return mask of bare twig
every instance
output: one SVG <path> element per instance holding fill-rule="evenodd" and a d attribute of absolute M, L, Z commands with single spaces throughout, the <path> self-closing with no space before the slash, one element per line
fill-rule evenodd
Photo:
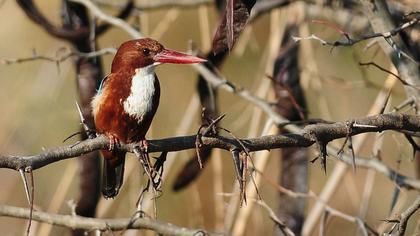
<path fill-rule="evenodd" d="M 413 214 L 419 209 L 420 209 L 420 196 L 417 196 L 417 197 L 413 203 L 404 211 L 396 218 L 388 219 L 384 220 L 385 222 L 390 223 L 394 223 L 393 227 L 391 228 L 391 232 L 395 230 L 398 225 L 398 230 L 395 235 L 403 236 L 405 234 L 408 222 L 408 221 Z"/>
<path fill-rule="evenodd" d="M 275 223 L 279 228 L 284 235 L 289 236 L 293 236 L 295 235 L 290 228 L 289 228 L 277 217 L 275 213 L 264 201 L 260 200 L 254 200 L 256 203 L 266 210 L 269 214 L 269 216 Z"/>
<path fill-rule="evenodd" d="M 217 134 L 217 127 L 216 125 L 225 117 L 225 113 L 221 115 L 215 119 L 213 119 L 209 117 L 205 117 L 206 111 L 205 113 L 205 108 L 203 108 L 202 115 L 203 120 L 204 120 L 210 123 L 208 124 L 202 124 L 198 130 L 196 138 L 196 152 L 198 163 L 201 170 L 203 168 L 203 164 L 200 153 L 200 148 L 202 147 L 201 140 L 202 137 L 208 135 L 213 135 Z"/>
<path fill-rule="evenodd" d="M 123 230 L 128 226 L 129 229 L 147 229 L 152 230 L 160 234 L 169 235 L 197 235 L 201 233 L 204 235 L 218 235 L 218 234 L 207 232 L 201 229 L 192 229 L 181 227 L 160 221 L 151 219 L 147 217 L 132 219 L 131 218 L 109 219 L 103 219 L 83 217 L 74 215 L 67 215 L 55 214 L 38 211 L 33 211 L 33 220 L 46 223 L 72 228 L 83 229 L 88 231 L 97 230 L 103 231 L 112 230 Z M 30 218 L 30 209 L 4 205 L 0 205 L 0 215 L 26 219 Z"/>
<path fill-rule="evenodd" d="M 119 18 L 110 16 L 106 14 L 93 3 L 91 1 L 87 0 L 71 0 L 72 2 L 76 2 L 81 4 L 83 5 L 93 13 L 97 18 L 106 22 L 112 25 L 123 29 L 133 37 L 136 38 L 143 38 L 143 35 L 132 27 L 125 21 Z"/>
<path fill-rule="evenodd" d="M 154 0 L 154 1 L 139 3 L 134 6 L 134 9 L 141 11 L 152 10 L 159 10 L 167 8 L 172 8 L 176 7 L 181 8 L 186 8 L 197 7 L 201 5 L 210 4 L 214 2 L 211 0 L 179 0 L 175 1 L 171 0 Z M 114 1 L 104 0 L 93 0 L 100 5 L 109 6 L 111 7 L 122 8 L 124 7 L 124 5 Z"/>
<path fill-rule="evenodd" d="M 359 65 L 364 66 L 369 66 L 371 65 L 379 69 L 380 70 L 392 75 L 396 78 L 404 85 L 411 87 L 415 89 L 420 89 L 420 88 L 413 85 L 409 83 L 404 80 L 399 76 L 391 71 L 388 70 L 381 66 L 380 66 L 374 62 L 368 62 L 364 63 L 359 63 Z"/>
<path fill-rule="evenodd" d="M 90 33 L 90 27 L 86 26 L 86 24 L 79 24 L 78 27 L 69 29 L 68 27 L 58 27 L 51 23 L 41 12 L 37 7 L 35 3 L 31 0 L 18 0 L 16 1 L 22 9 L 31 20 L 44 28 L 50 35 L 61 39 L 68 40 L 74 43 L 81 40 L 88 38 Z M 131 12 L 133 4 L 133 0 L 128 0 L 125 5 L 121 10 L 116 18 L 123 19 L 129 16 Z M 97 36 L 105 32 L 110 28 L 110 24 L 106 23 L 98 26 L 95 33 Z"/>
<path fill-rule="evenodd" d="M 345 40 L 339 40 L 331 42 L 323 39 L 317 36 L 312 34 L 311 36 L 307 37 L 292 37 L 297 42 L 302 40 L 306 40 L 311 39 L 319 41 L 323 45 L 328 45 L 333 47 L 346 46 L 352 46 L 363 41 L 376 38 L 383 38 L 392 44 L 392 40 L 390 39 L 394 36 L 398 34 L 402 31 L 417 24 L 420 20 L 420 12 L 416 12 L 411 15 L 414 15 L 411 20 L 407 21 L 408 22 L 403 23 L 389 31 L 381 33 L 375 33 L 364 35 L 360 37 L 355 39 L 350 37 L 349 34 L 345 33 L 342 29 L 339 30 L 340 34 L 345 36 Z M 400 50 L 398 50 L 400 54 L 408 58 L 414 62 L 418 62 L 410 56 Z M 331 27 L 336 30 L 339 27 Z M 328 24 L 329 28 L 332 26 Z"/>
<path fill-rule="evenodd" d="M 273 122 L 279 125 L 284 125 L 285 123 L 289 124 L 283 128 L 291 132 L 297 133 L 302 130 L 298 127 L 289 123 L 289 121 L 277 113 L 273 108 L 270 103 L 262 99 L 251 94 L 251 92 L 245 89 L 239 87 L 226 79 L 219 76 L 203 65 L 197 64 L 190 65 L 195 69 L 202 75 L 204 79 L 215 87 L 233 93 L 237 95 L 243 99 L 251 103 L 260 108 L 269 115 Z"/>
<path fill-rule="evenodd" d="M 420 209 L 420 196 L 417 196 L 416 200 L 403 212 L 401 213 L 399 221 L 398 234 L 399 235 L 404 235 L 405 233 L 408 221 L 413 214 L 419 209 Z"/>
<path fill-rule="evenodd" d="M 408 54 L 413 54 L 415 47 L 410 46 L 398 33 L 393 38 L 387 38 L 383 40 L 379 40 L 379 43 L 382 49 L 390 59 L 398 71 L 398 75 L 405 81 L 418 87 L 420 84 L 419 62 L 413 60 L 411 56 L 406 56 Z M 360 2 L 363 7 L 365 14 L 369 20 L 372 30 L 377 33 L 388 31 L 397 28 L 395 25 L 394 20 L 390 13 L 387 1 L 383 0 L 377 0 L 373 1 L 365 0 L 360 0 Z M 407 87 L 405 89 L 408 97 L 413 97 L 415 100 L 415 106 L 418 112 L 420 109 L 420 104 L 418 100 L 420 94 L 420 90 Z M 406 15 L 408 19 L 413 16 L 412 21 L 420 19 L 420 12 L 416 12 L 411 15 Z M 401 57 L 403 55 L 406 57 Z"/>
<path fill-rule="evenodd" d="M 20 63 L 38 60 L 41 60 L 53 62 L 58 64 L 68 59 L 73 57 L 82 58 L 92 58 L 101 56 L 109 54 L 115 54 L 117 49 L 113 48 L 104 48 L 100 50 L 92 52 L 86 53 L 71 50 L 67 48 L 62 48 L 57 51 L 56 55 L 58 56 L 53 57 L 42 55 L 38 55 L 35 51 L 32 56 L 28 57 L 18 58 L 4 58 L 0 59 L 0 64 L 8 65 L 11 64 Z M 63 54 L 59 55 L 58 54 L 62 53 Z"/>
<path fill-rule="evenodd" d="M 270 185 L 280 192 L 290 197 L 295 198 L 309 198 L 314 200 L 324 205 L 324 208 L 326 212 L 330 215 L 339 217 L 347 221 L 355 223 L 362 229 L 366 236 L 367 234 L 367 229 L 373 233 L 377 235 L 377 233 L 371 231 L 369 226 L 362 220 L 360 218 L 349 215 L 334 208 L 330 206 L 316 195 L 316 194 L 311 191 L 307 193 L 296 192 L 286 188 L 278 184 L 272 179 L 266 175 L 262 172 L 257 170 L 254 170 L 263 177 Z"/>
<path fill-rule="evenodd" d="M 412 137 L 408 134 L 404 133 L 404 136 L 411 145 L 413 149 L 413 159 L 414 159 L 416 152 L 420 151 L 420 147 Z"/>

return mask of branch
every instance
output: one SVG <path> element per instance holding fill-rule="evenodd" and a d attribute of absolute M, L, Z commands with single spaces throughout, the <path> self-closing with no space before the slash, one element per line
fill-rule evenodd
<path fill-rule="evenodd" d="M 374 33 L 362 36 L 358 38 L 351 38 L 348 33 L 347 33 L 335 26 L 333 26 L 322 21 L 315 21 L 315 23 L 323 22 L 323 24 L 327 24 L 330 28 L 336 29 L 335 30 L 340 32 L 341 35 L 345 36 L 345 40 L 339 40 L 331 42 L 322 39 L 314 35 L 307 37 L 292 37 L 297 42 L 301 40 L 305 40 L 312 39 L 319 41 L 323 45 L 327 45 L 335 47 L 342 46 L 352 46 L 363 41 L 376 38 L 383 38 L 387 40 L 394 36 L 398 34 L 402 31 L 417 24 L 420 20 L 420 12 L 415 12 L 410 15 L 416 15 L 410 21 L 403 23 L 387 32 L 379 33 Z M 404 54 L 403 55 L 414 61 L 416 61 L 408 55 Z"/>
<path fill-rule="evenodd" d="M 255 169 L 255 171 L 263 177 L 265 181 L 281 193 L 286 195 L 289 197 L 297 199 L 298 198 L 312 199 L 317 202 L 321 203 L 324 207 L 324 209 L 327 213 L 353 223 L 357 224 L 363 231 L 366 236 L 368 230 L 375 235 L 379 235 L 371 229 L 363 220 L 358 217 L 351 216 L 339 210 L 332 207 L 326 202 L 319 197 L 312 191 L 306 192 L 300 192 L 294 191 L 278 184 L 272 179 L 261 171 Z"/>
<path fill-rule="evenodd" d="M 201 5 L 208 4 L 212 4 L 214 0 L 176 0 L 178 1 L 170 0 L 156 0 L 152 1 L 135 4 L 134 9 L 141 11 L 150 10 L 159 10 L 167 8 L 171 8 L 175 7 L 182 8 L 186 8 L 197 7 Z M 108 6 L 112 7 L 121 8 L 125 7 L 123 6 L 125 5 L 114 1 L 106 0 L 94 0 L 94 2 L 100 5 Z"/>
<path fill-rule="evenodd" d="M 58 64 L 72 57 L 83 58 L 93 58 L 109 54 L 115 54 L 117 49 L 113 48 L 104 48 L 100 50 L 87 53 L 76 51 L 67 48 L 63 48 L 58 50 L 55 57 L 53 57 L 42 55 L 38 55 L 35 50 L 32 56 L 28 57 L 20 58 L 1 58 L 0 60 L 0 64 L 8 65 L 11 64 L 20 63 L 37 60 L 41 60 L 53 62 Z M 65 51 L 62 55 L 58 55 L 61 51 Z"/>
<path fill-rule="evenodd" d="M 255 199 L 254 201 L 268 212 L 269 216 L 275 223 L 278 226 L 282 233 L 286 235 L 287 236 L 295 236 L 295 235 L 292 230 L 285 225 L 276 215 L 275 213 L 264 201 Z"/>
<path fill-rule="evenodd" d="M 275 124 L 280 125 L 287 123 L 290 121 L 278 114 L 273 108 L 270 103 L 260 98 L 255 96 L 249 91 L 245 89 L 239 87 L 232 82 L 231 82 L 226 79 L 219 76 L 203 65 L 199 64 L 192 64 L 191 66 L 199 72 L 207 82 L 208 82 L 215 88 L 222 89 L 226 91 L 237 95 L 243 99 L 253 104 L 261 109 L 272 119 Z M 289 125 L 283 128 L 290 132 L 297 133 L 301 132 L 300 128 L 294 125 Z"/>
<path fill-rule="evenodd" d="M 146 217 L 111 219 L 102 219 L 83 217 L 75 215 L 69 215 L 55 214 L 38 211 L 33 211 L 32 220 L 70 228 L 77 229 L 81 229 L 89 231 L 96 230 L 104 231 L 111 230 L 115 231 L 129 229 L 147 229 L 155 231 L 159 234 L 170 235 L 198 235 L 198 233 L 202 233 L 202 235 L 219 235 L 217 234 L 210 233 L 200 229 L 192 229 L 181 227 Z M 30 215 L 30 209 L 4 205 L 0 205 L 0 216 L 8 216 L 18 218 L 29 219 Z"/>
<path fill-rule="evenodd" d="M 416 179 L 405 176 L 392 169 L 379 160 L 377 159 L 358 157 L 354 157 L 354 163 L 356 167 L 362 168 L 366 168 L 374 170 L 377 172 L 382 174 L 387 177 L 392 181 L 395 182 L 398 187 L 403 187 L 409 189 L 420 189 L 420 181 Z M 342 161 L 349 165 L 353 165 L 353 158 L 350 156 L 342 155 L 340 161 Z M 337 152 L 332 147 L 328 151 L 328 155 L 335 155 Z"/>
<path fill-rule="evenodd" d="M 251 12 L 250 19 L 249 17 L 249 22 L 253 21 L 254 20 L 260 16 L 277 8 L 283 7 L 288 5 L 292 3 L 294 1 L 288 0 L 273 0 L 271 1 L 257 1 Z"/>
<path fill-rule="evenodd" d="M 261 108 L 277 125 L 286 124 L 288 125 L 284 128 L 289 131 L 295 133 L 301 133 L 305 134 L 305 130 L 310 131 L 308 126 L 303 130 L 295 125 L 291 124 L 287 119 L 276 113 L 268 102 L 260 98 L 254 96 L 248 91 L 238 87 L 231 82 L 218 76 L 203 65 L 193 65 L 194 68 L 202 74 L 204 78 L 216 88 L 221 88 L 226 91 L 231 92 Z M 268 145 L 261 144 L 253 149 L 251 147 L 250 151 L 265 150 L 265 149 L 287 147 L 297 146 L 302 147 L 310 146 L 315 142 L 316 138 L 320 138 L 324 139 L 328 136 L 328 132 L 321 134 L 315 132 L 311 134 L 316 135 L 314 140 L 310 138 L 311 133 L 307 133 L 306 136 L 293 134 L 286 136 L 279 136 L 274 140 L 274 143 L 268 143 Z M 221 139 L 215 138 L 205 138 L 208 146 L 229 150 L 234 147 L 239 147 L 235 141 L 222 137 L 218 137 Z M 176 151 L 192 148 L 194 147 L 195 136 L 189 136 L 187 137 L 178 137 L 183 140 L 175 140 L 178 138 L 173 138 L 165 139 L 168 141 L 176 143 L 179 141 L 185 145 L 177 148 L 171 147 L 167 147 L 166 151 Z M 62 153 L 56 157 L 54 153 L 51 158 L 45 158 L 40 154 L 37 158 L 46 159 L 46 163 L 41 165 L 40 167 L 59 160 L 74 157 L 72 156 L 65 156 L 67 155 Z M 328 142 L 334 139 L 345 137 L 347 134 L 345 124 L 341 124 L 341 128 L 339 132 L 332 135 L 330 139 L 323 140 L 324 142 Z M 358 127 L 355 131 L 368 132 L 383 131 L 378 127 Z M 19 169 L 25 168 L 25 164 L 9 163 L 6 166 L 0 165 L 6 168 Z M 70 148 L 72 155 L 79 155 L 91 151 L 88 146 L 86 146 L 87 150 L 79 150 L 79 154 Z M 96 143 L 96 149 L 106 148 L 107 143 L 105 138 L 102 139 L 103 143 Z M 327 130 L 329 125 L 336 125 L 334 124 L 325 124 L 324 128 L 319 129 L 322 130 Z M 415 128 L 414 133 L 416 132 L 419 126 L 417 122 L 414 126 Z M 0 160 L 0 164 L 1 164 L 11 158 L 5 157 L 7 159 Z M 132 148 L 124 146 L 129 152 Z M 30 164 L 24 157 L 24 161 L 26 164 Z M 404 132 L 408 132 L 400 127 L 399 129 Z M 248 143 L 251 140 L 244 140 L 244 143 Z M 228 139 L 231 142 L 223 142 Z M 264 139 L 256 141 L 259 141 L 264 142 Z M 355 135 L 354 130 L 351 135 Z M 157 142 L 165 140 L 157 140 L 155 141 Z M 164 151 L 166 150 L 154 150 L 157 151 Z M 123 26 L 122 29 L 127 30 Z M 39 163 L 35 163 L 36 165 L 40 165 Z M 360 130 L 367 129 L 364 131 Z"/>
<path fill-rule="evenodd" d="M 420 209 L 420 196 L 417 196 L 416 200 L 413 203 L 413 204 L 408 207 L 405 211 L 401 213 L 399 223 L 398 231 L 398 235 L 404 235 L 406 230 L 407 224 L 410 217 L 419 209 Z"/>
<path fill-rule="evenodd" d="M 106 14 L 93 3 L 91 1 L 87 0 L 71 0 L 69 1 L 79 3 L 83 5 L 94 15 L 99 19 L 104 21 L 112 25 L 123 29 L 133 37 L 136 38 L 143 38 L 143 36 L 140 32 L 136 30 L 129 24 L 125 21 L 119 18 L 110 16 Z"/>
<path fill-rule="evenodd" d="M 55 37 L 75 42 L 81 39 L 88 38 L 91 30 L 87 27 L 81 27 L 77 29 L 71 30 L 67 29 L 64 27 L 58 27 L 52 24 L 41 12 L 33 2 L 32 0 L 17 0 L 17 2 L 22 9 L 28 17 L 33 21 L 41 26 L 51 35 Z M 116 18 L 124 19 L 129 16 L 132 9 L 133 4 L 133 0 L 129 0 L 126 4 L 121 10 Z M 96 34 L 98 35 L 103 33 L 109 28 L 109 24 L 103 24 L 96 27 Z"/>
<path fill-rule="evenodd" d="M 420 87 L 415 86 L 409 83 L 404 80 L 399 76 L 391 71 L 386 69 L 383 67 L 379 65 L 374 62 L 367 62 L 365 63 L 359 62 L 359 65 L 362 66 L 369 66 L 371 65 L 382 71 L 383 71 L 391 75 L 392 75 L 399 80 L 402 84 L 413 88 L 419 90 L 420 88 Z"/>
<path fill-rule="evenodd" d="M 239 139 L 221 136 L 209 137 L 202 137 L 202 146 L 210 148 L 218 148 L 228 150 L 243 150 L 242 144 L 250 152 L 266 150 L 289 147 L 308 147 L 319 141 L 327 143 L 333 140 L 368 132 L 379 132 L 387 130 L 404 130 L 416 132 L 420 129 L 420 116 L 395 113 L 390 113 L 351 120 L 354 124 L 349 134 L 347 127 L 347 122 L 338 122 L 330 124 L 324 124 L 308 125 L 298 134 L 272 135 L 246 139 Z M 30 156 L 0 156 L 0 168 L 7 168 L 17 170 L 37 169 L 49 164 L 62 160 L 78 156 L 96 150 L 108 148 L 109 140 L 104 136 L 99 136 L 98 138 L 86 140 L 73 145 L 54 148 L 45 150 L 39 154 Z M 171 152 L 195 148 L 196 136 L 182 136 L 149 141 L 149 152 Z M 398 174 L 401 186 L 409 188 L 420 189 L 420 182 Z M 376 166 L 375 168 L 390 177 L 396 177 L 395 173 L 378 164 L 381 163 L 367 164 L 357 160 L 355 165 Z M 132 152 L 136 144 L 121 144 L 120 150 L 128 152 Z"/>
<path fill-rule="evenodd" d="M 394 37 L 379 41 L 381 47 L 391 60 L 398 71 L 399 76 L 405 81 L 415 86 L 420 86 L 420 77 L 419 62 L 413 60 L 411 56 L 405 57 L 401 57 L 401 53 L 403 55 L 411 54 L 413 56 L 416 49 L 405 42 L 398 34 Z M 395 25 L 388 7 L 386 0 L 377 0 L 373 1 L 365 0 L 359 0 L 363 7 L 365 14 L 369 20 L 372 30 L 377 33 L 386 31 L 395 28 Z M 415 100 L 415 106 L 418 112 L 420 110 L 420 104 L 419 100 L 420 94 L 420 90 L 416 90 L 405 86 L 406 93 L 408 97 L 413 97 Z M 420 19 L 420 12 L 416 12 L 407 16 L 415 15 L 415 19 Z"/>

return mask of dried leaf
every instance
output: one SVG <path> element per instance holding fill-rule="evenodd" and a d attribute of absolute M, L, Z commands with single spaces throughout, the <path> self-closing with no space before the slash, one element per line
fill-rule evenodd
<path fill-rule="evenodd" d="M 222 19 L 217 29 L 213 39 L 213 53 L 218 53 L 223 51 L 227 49 L 231 50 L 236 40 L 244 28 L 250 15 L 251 10 L 257 0 L 228 0 L 228 3 L 221 19 Z"/>

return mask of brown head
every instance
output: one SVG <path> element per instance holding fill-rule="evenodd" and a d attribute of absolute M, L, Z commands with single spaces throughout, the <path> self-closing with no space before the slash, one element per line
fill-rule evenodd
<path fill-rule="evenodd" d="M 119 48 L 113 60 L 111 72 L 113 73 L 123 68 L 133 70 L 137 68 L 142 68 L 153 64 L 157 65 L 163 63 L 188 64 L 204 62 L 207 60 L 172 50 L 166 49 L 158 41 L 148 38 L 125 41 Z"/>

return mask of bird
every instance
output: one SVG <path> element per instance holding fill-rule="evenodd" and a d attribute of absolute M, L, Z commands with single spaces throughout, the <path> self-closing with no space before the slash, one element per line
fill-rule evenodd
<path fill-rule="evenodd" d="M 173 50 L 167 49 L 156 40 L 149 38 L 141 38 L 127 41 L 121 44 L 116 53 L 113 59 L 111 67 L 111 73 L 103 79 L 96 94 L 92 100 L 91 106 L 97 135 L 98 134 L 106 135 L 109 139 L 109 150 L 100 150 L 104 160 L 101 192 L 106 199 L 116 197 L 123 183 L 125 158 L 126 152 L 117 149 L 115 146 L 121 143 L 134 143 L 147 144 L 145 137 L 159 105 L 160 93 L 160 84 L 158 78 L 155 73 L 156 66 L 166 63 L 183 64 L 201 63 L 207 60 L 195 56 Z"/>

